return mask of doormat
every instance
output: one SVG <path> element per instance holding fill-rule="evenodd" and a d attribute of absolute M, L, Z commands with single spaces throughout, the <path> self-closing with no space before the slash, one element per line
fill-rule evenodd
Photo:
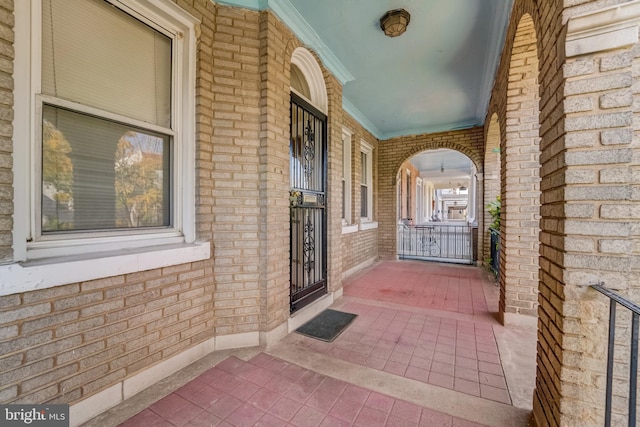
<path fill-rule="evenodd" d="M 306 336 L 328 342 L 331 342 L 336 339 L 357 316 L 356 314 L 348 313 L 327 309 L 297 329 L 296 332 Z"/>

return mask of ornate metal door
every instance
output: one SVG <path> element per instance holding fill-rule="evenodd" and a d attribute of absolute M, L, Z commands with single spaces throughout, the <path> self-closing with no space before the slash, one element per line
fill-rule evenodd
<path fill-rule="evenodd" d="M 290 185 L 291 189 L 290 198 L 290 308 L 292 312 L 310 303 L 327 292 L 326 273 L 326 178 L 327 156 L 326 131 L 326 116 L 314 108 L 298 96 L 291 94 Z"/>

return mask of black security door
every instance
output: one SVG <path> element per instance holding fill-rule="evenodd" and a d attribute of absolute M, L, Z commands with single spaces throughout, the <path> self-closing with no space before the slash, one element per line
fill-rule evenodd
<path fill-rule="evenodd" d="M 326 273 L 326 178 L 327 156 L 326 131 L 326 116 L 295 94 L 291 94 L 290 184 L 291 190 L 290 197 L 290 308 L 292 312 L 310 303 L 327 292 Z"/>

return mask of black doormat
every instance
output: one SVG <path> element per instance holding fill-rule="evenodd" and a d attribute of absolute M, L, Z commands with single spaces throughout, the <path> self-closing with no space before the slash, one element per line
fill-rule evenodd
<path fill-rule="evenodd" d="M 329 342 L 335 340 L 357 316 L 356 314 L 348 313 L 327 309 L 297 329 L 296 332 L 310 337 Z"/>

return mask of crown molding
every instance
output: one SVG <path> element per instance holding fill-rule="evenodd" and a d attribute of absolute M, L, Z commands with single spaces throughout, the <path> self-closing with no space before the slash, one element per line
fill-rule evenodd
<path fill-rule="evenodd" d="M 353 118 L 368 131 L 378 140 L 383 140 L 382 135 L 378 128 L 359 110 L 343 95 L 342 102 L 342 106 L 343 110 Z"/>
<path fill-rule="evenodd" d="M 482 124 L 486 118 L 489 103 L 495 78 L 499 64 L 500 57 L 504 46 L 506 33 L 514 3 L 512 0 L 509 7 L 496 7 L 496 3 L 491 3 L 494 9 L 493 20 L 489 37 L 489 43 L 487 55 L 485 57 L 481 84 L 479 89 L 480 95 L 477 107 L 476 116 L 478 123 Z M 491 42 L 495 40 L 495 44 Z"/>
<path fill-rule="evenodd" d="M 259 11 L 270 9 L 302 42 L 319 56 L 324 66 L 339 80 L 342 85 L 355 79 L 353 75 L 348 70 L 326 45 L 311 26 L 291 3 L 287 0 L 217 0 L 216 3 Z"/>
<path fill-rule="evenodd" d="M 245 8 L 247 9 L 260 11 L 266 9 L 268 0 L 216 0 L 215 3 L 236 7 Z"/>

